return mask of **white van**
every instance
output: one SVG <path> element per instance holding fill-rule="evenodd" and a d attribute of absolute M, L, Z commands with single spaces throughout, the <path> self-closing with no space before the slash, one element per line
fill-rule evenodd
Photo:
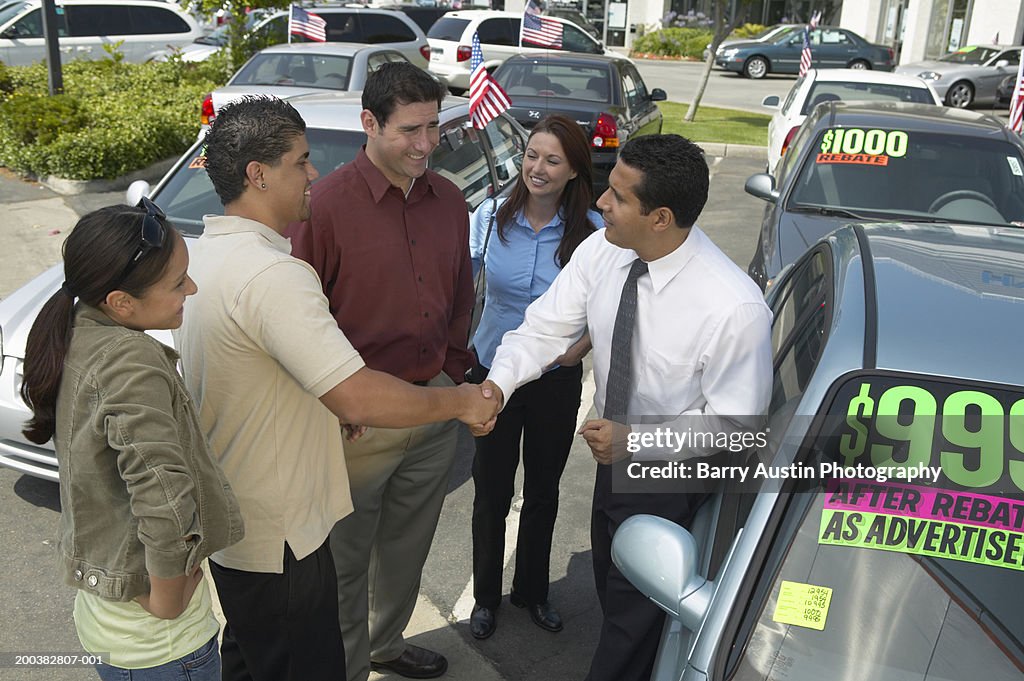
<path fill-rule="evenodd" d="M 129 62 L 146 62 L 169 47 L 180 47 L 191 43 L 203 34 L 194 19 L 174 4 L 153 0 L 58 0 L 56 8 L 58 39 L 62 62 L 78 59 L 100 59 L 106 56 L 103 45 L 121 43 L 119 50 Z M 24 0 L 0 5 L 0 61 L 11 66 L 26 65 L 45 60 L 46 53 L 40 0 Z"/>

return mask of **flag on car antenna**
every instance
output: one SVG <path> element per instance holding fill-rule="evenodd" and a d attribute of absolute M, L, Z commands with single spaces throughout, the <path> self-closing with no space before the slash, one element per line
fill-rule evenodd
<path fill-rule="evenodd" d="M 511 104 L 507 95 L 501 87 L 487 71 L 484 64 L 481 46 L 478 34 L 474 32 L 472 40 L 471 59 L 471 72 L 469 92 L 470 104 L 470 117 L 475 128 L 482 129 L 502 112 L 510 108 Z"/>

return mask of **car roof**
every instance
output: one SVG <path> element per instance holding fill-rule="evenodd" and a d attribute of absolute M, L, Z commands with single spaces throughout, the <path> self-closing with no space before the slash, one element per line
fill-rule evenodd
<path fill-rule="evenodd" d="M 472 20 L 475 19 L 498 18 L 507 18 L 522 19 L 523 12 L 517 12 L 497 10 L 478 9 L 476 10 L 461 10 L 450 12 L 444 15 L 444 18 L 460 18 Z M 573 23 L 560 17 L 545 15 L 547 17 L 562 23 Z"/>
<path fill-rule="evenodd" d="M 602 55 L 578 53 L 549 52 L 545 54 L 517 54 L 508 58 L 505 62 L 543 62 L 547 61 L 571 64 L 601 64 L 605 65 L 613 63 L 632 63 L 626 57 L 618 55 Z"/>
<path fill-rule="evenodd" d="M 833 69 L 811 69 L 815 72 L 812 78 L 815 82 L 845 82 L 890 84 L 927 89 L 927 84 L 921 79 L 915 76 L 866 69 L 862 70 L 843 68 Z"/>
<path fill-rule="evenodd" d="M 995 135 L 1010 140 L 1004 124 L 992 115 L 968 110 L 927 104 L 915 104 L 899 102 L 859 102 L 831 101 L 817 107 L 811 115 L 813 125 L 856 127 L 876 127 L 880 125 L 910 131 L 943 133 L 984 137 Z"/>
<path fill-rule="evenodd" d="M 271 46 L 260 50 L 259 54 L 298 52 L 303 53 L 307 52 L 317 54 L 340 56 L 353 56 L 358 52 L 368 50 L 397 51 L 389 45 L 381 45 L 362 43 L 328 42 L 307 42 L 305 43 L 287 43 Z"/>
<path fill-rule="evenodd" d="M 362 111 L 361 93 L 331 91 L 297 96 L 288 98 L 288 102 L 297 110 L 309 128 L 335 130 L 363 130 L 360 115 Z M 461 97 L 447 96 L 442 103 L 440 119 L 442 124 L 461 115 L 468 115 L 468 106 L 469 100 Z"/>

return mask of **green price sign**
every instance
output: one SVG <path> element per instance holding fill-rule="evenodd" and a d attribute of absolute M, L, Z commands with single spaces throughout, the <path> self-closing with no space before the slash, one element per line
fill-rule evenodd
<path fill-rule="evenodd" d="M 820 148 L 821 153 L 865 154 L 872 155 L 886 155 L 893 158 L 900 158 L 907 154 L 909 139 L 907 132 L 876 129 L 867 130 L 856 128 L 839 128 L 825 131 Z"/>

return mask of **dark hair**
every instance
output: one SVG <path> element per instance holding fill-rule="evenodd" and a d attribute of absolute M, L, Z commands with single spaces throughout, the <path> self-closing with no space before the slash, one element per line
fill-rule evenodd
<path fill-rule="evenodd" d="M 708 198 L 709 180 L 709 171 L 701 148 L 686 138 L 672 134 L 639 136 L 629 140 L 619 153 L 619 161 L 643 173 L 643 179 L 634 189 L 645 215 L 660 207 L 665 207 L 672 211 L 676 224 L 682 228 L 689 228 L 695 223 Z"/>
<path fill-rule="evenodd" d="M 147 212 L 141 208 L 117 205 L 93 211 L 80 219 L 63 245 L 65 283 L 44 305 L 35 320 L 27 338 L 21 396 L 33 412 L 33 416 L 25 425 L 23 434 L 31 442 L 42 445 L 52 437 L 56 423 L 56 403 L 65 359 L 71 340 L 75 297 L 87 305 L 98 307 L 111 291 L 118 290 L 139 298 L 163 276 L 170 261 L 176 241 L 181 238 L 165 219 L 159 218 L 165 230 L 163 246 L 145 250 L 133 266 L 129 268 L 140 248 L 142 226 Z"/>
<path fill-rule="evenodd" d="M 571 169 L 577 173 L 576 177 L 568 181 L 561 195 L 560 210 L 565 223 L 565 229 L 556 254 L 558 266 L 564 267 L 577 247 L 596 229 L 586 214 L 593 202 L 593 169 L 588 141 L 581 127 L 572 119 L 558 114 L 545 117 L 531 130 L 530 139 L 539 132 L 553 135 L 559 140 Z M 506 202 L 497 211 L 496 220 L 499 238 L 507 243 L 507 229 L 516 215 L 523 210 L 530 195 L 521 172 Z"/>
<path fill-rule="evenodd" d="M 381 126 L 385 124 L 398 105 L 429 102 L 436 102 L 439 110 L 447 91 L 445 87 L 424 70 L 408 62 L 387 62 L 367 76 L 361 99 L 363 109 L 370 111 Z"/>
<path fill-rule="evenodd" d="M 232 203 L 243 194 L 247 180 L 246 168 L 250 162 L 255 161 L 273 166 L 291 149 L 294 139 L 305 132 L 305 122 L 294 108 L 285 101 L 272 97 L 250 95 L 225 105 L 218 113 L 205 138 L 205 167 L 223 206 Z"/>

